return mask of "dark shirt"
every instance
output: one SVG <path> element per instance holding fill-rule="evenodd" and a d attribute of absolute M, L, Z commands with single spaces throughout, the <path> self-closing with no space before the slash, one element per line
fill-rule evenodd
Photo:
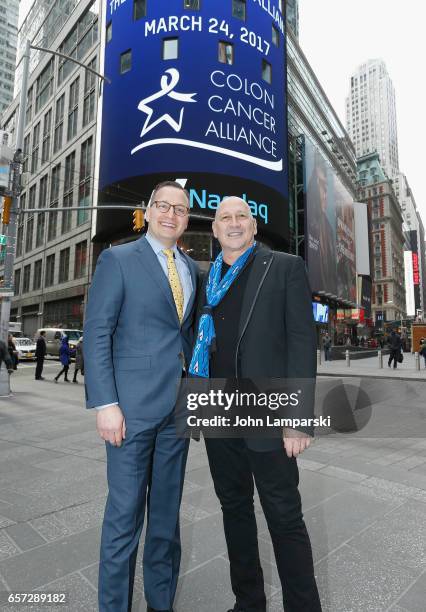
<path fill-rule="evenodd" d="M 47 351 L 46 347 L 46 343 L 44 337 L 40 336 L 37 340 L 35 356 L 40 359 L 45 357 Z"/>
<path fill-rule="evenodd" d="M 235 355 L 237 347 L 240 317 L 242 309 L 244 294 L 249 276 L 253 256 L 251 254 L 244 268 L 238 277 L 233 283 L 221 301 L 213 310 L 213 316 L 216 335 L 216 350 L 211 354 L 210 365 L 210 374 L 211 378 L 226 378 L 235 377 Z M 221 273 L 222 279 L 230 267 L 223 262 Z"/>

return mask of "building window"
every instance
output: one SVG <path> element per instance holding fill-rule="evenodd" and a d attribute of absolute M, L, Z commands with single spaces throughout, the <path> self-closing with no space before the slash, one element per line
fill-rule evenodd
<path fill-rule="evenodd" d="M 263 59 L 262 62 L 262 76 L 263 80 L 270 84 L 272 83 L 272 67 L 270 63 Z"/>
<path fill-rule="evenodd" d="M 17 258 L 21 256 L 22 256 L 23 248 L 23 243 L 24 227 L 23 223 L 18 226 L 17 232 L 16 249 L 16 256 Z M 21 198 L 21 203 L 22 201 L 22 196 Z"/>
<path fill-rule="evenodd" d="M 191 10 L 199 10 L 200 8 L 200 0 L 184 0 L 184 9 Z"/>
<path fill-rule="evenodd" d="M 25 125 L 28 125 L 30 121 L 32 116 L 33 100 L 33 86 L 31 86 L 28 90 L 27 96 L 27 100 L 26 115 Z"/>
<path fill-rule="evenodd" d="M 37 215 L 36 236 L 36 248 L 42 246 L 44 242 L 45 226 L 45 213 L 40 213 Z M 40 181 L 39 194 L 39 208 L 46 208 L 47 205 L 48 174 L 42 177 Z"/>
<path fill-rule="evenodd" d="M 74 279 L 81 278 L 85 276 L 87 272 L 87 243 L 88 242 L 84 241 L 77 244 L 75 250 Z"/>
<path fill-rule="evenodd" d="M 64 209 L 72 207 L 73 201 L 73 184 L 75 169 L 75 151 L 66 157 L 65 162 L 64 192 L 63 201 L 63 207 L 61 232 L 64 234 L 70 231 L 72 218 L 72 211 L 67 211 Z"/>
<path fill-rule="evenodd" d="M 52 169 L 51 181 L 51 185 L 50 208 L 57 208 L 59 199 L 59 185 L 60 163 Z M 58 212 L 54 211 L 49 213 L 47 237 L 47 240 L 50 241 L 56 238 L 57 228 L 57 222 Z"/>
<path fill-rule="evenodd" d="M 93 121 L 95 114 L 95 98 L 96 76 L 93 72 L 86 71 L 85 76 L 84 98 L 83 109 L 83 127 L 87 125 L 91 121 Z M 95 57 L 89 64 L 88 66 L 95 70 L 97 61 Z"/>
<path fill-rule="evenodd" d="M 39 148 L 40 126 L 40 122 L 34 127 L 33 134 L 32 148 L 31 159 L 31 173 L 33 174 L 37 172 L 39 160 Z"/>
<path fill-rule="evenodd" d="M 112 21 L 111 21 L 107 24 L 106 29 L 106 43 L 110 42 L 112 39 Z"/>
<path fill-rule="evenodd" d="M 219 62 L 231 65 L 234 63 L 234 49 L 233 44 L 228 42 L 220 41 L 219 44 L 219 52 L 218 56 Z"/>
<path fill-rule="evenodd" d="M 55 260 L 55 254 L 50 254 L 52 255 L 47 256 L 46 260 L 45 279 L 45 287 L 49 287 L 53 285 L 54 283 Z"/>
<path fill-rule="evenodd" d="M 37 113 L 47 102 L 53 93 L 54 77 L 54 58 L 52 58 L 46 67 L 39 76 L 36 81 L 35 111 Z"/>
<path fill-rule="evenodd" d="M 51 129 L 52 117 L 52 111 L 51 109 L 44 115 L 43 132 L 42 155 L 42 160 L 41 158 L 42 164 L 49 160 L 50 152 Z"/>
<path fill-rule="evenodd" d="M 26 236 L 25 241 L 25 252 L 27 253 L 31 251 L 33 247 L 33 243 L 34 223 L 34 218 L 32 217 L 32 218 L 27 220 Z"/>
<path fill-rule="evenodd" d="M 23 172 L 25 173 L 29 172 L 29 168 L 30 140 L 30 136 L 29 134 L 25 137 L 24 141 L 23 154 Z"/>
<path fill-rule="evenodd" d="M 42 272 L 42 261 L 41 259 L 37 261 L 36 261 L 34 265 L 33 289 L 33 291 L 37 290 L 41 288 Z"/>
<path fill-rule="evenodd" d="M 54 154 L 62 147 L 63 127 L 64 113 L 65 93 L 56 101 L 55 120 L 54 142 L 53 149 Z"/>
<path fill-rule="evenodd" d="M 98 13 L 93 4 L 79 20 L 60 47 L 59 52 L 74 58 L 80 61 L 85 56 L 98 40 Z M 75 68 L 75 63 L 65 59 L 59 58 L 58 81 L 59 86 L 71 73 Z"/>
<path fill-rule="evenodd" d="M 232 16 L 245 21 L 246 19 L 246 0 L 232 0 Z"/>
<path fill-rule="evenodd" d="M 133 0 L 133 20 L 135 21 L 140 19 L 146 16 L 146 0 Z"/>
<path fill-rule="evenodd" d="M 79 187 L 79 206 L 82 210 L 78 210 L 77 221 L 77 225 L 80 225 L 88 221 L 88 211 L 83 209 L 90 206 L 92 175 L 92 164 L 93 142 L 93 138 L 91 137 L 82 143 L 81 149 L 80 164 Z"/>
<path fill-rule="evenodd" d="M 272 40 L 273 44 L 277 47 L 279 47 L 280 34 L 278 28 L 274 25 L 272 25 Z"/>
<path fill-rule="evenodd" d="M 20 269 L 16 269 L 14 273 L 14 292 L 15 296 L 20 294 L 21 276 L 21 271 Z"/>
<path fill-rule="evenodd" d="M 70 250 L 70 248 L 67 248 L 60 251 L 59 268 L 59 277 L 58 282 L 60 283 L 68 281 L 69 277 Z"/>
<path fill-rule="evenodd" d="M 24 267 L 23 272 L 23 280 L 22 293 L 28 293 L 30 289 L 30 281 L 31 269 L 31 265 L 29 264 Z"/>
<path fill-rule="evenodd" d="M 78 108 L 79 86 L 79 77 L 73 81 L 70 87 L 69 103 L 68 108 L 68 118 L 67 139 L 68 141 L 76 136 L 77 132 L 78 116 Z"/>
<path fill-rule="evenodd" d="M 173 60 L 178 58 L 178 38 L 168 38 L 163 40 L 163 45 L 162 60 Z"/>
<path fill-rule="evenodd" d="M 123 74 L 131 70 L 132 52 L 131 50 L 126 50 L 128 51 L 123 52 L 120 57 L 120 74 Z"/>

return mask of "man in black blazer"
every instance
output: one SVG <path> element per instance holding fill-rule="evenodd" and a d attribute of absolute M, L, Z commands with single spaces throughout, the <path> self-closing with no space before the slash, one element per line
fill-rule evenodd
<path fill-rule="evenodd" d="M 311 444 L 309 434 L 285 428 L 283 438 L 264 440 L 233 438 L 206 438 L 205 442 L 216 493 L 221 503 L 229 557 L 232 588 L 236 598 L 234 611 L 249 612 L 265 612 L 266 606 L 263 576 L 259 555 L 253 498 L 255 482 L 271 536 L 283 592 L 283 601 L 286 612 L 320 612 L 321 606 L 315 579 L 310 541 L 303 518 L 298 487 L 299 478 L 296 457 Z M 211 309 L 215 330 L 215 347 L 210 356 L 210 377 L 232 379 L 316 379 L 316 344 L 310 291 L 303 260 L 299 257 L 269 250 L 256 245 L 238 276 L 219 303 Z M 229 197 L 218 206 L 212 232 L 221 244 L 223 258 L 221 276 L 254 244 L 256 225 L 248 205 L 241 198 Z M 206 302 L 206 277 L 201 295 L 200 311 Z"/>

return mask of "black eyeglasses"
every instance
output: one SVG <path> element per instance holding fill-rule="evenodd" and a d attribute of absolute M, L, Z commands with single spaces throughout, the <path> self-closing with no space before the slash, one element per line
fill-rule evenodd
<path fill-rule="evenodd" d="M 172 204 L 166 201 L 154 201 L 156 208 L 162 213 L 167 213 L 172 206 L 174 214 L 181 217 L 189 215 L 189 208 L 183 205 L 179 204 Z"/>

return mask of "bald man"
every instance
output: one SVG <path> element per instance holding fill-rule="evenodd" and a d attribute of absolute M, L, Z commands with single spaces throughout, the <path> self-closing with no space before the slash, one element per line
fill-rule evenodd
<path fill-rule="evenodd" d="M 224 379 L 231 383 L 237 379 L 316 379 L 316 343 L 310 291 L 303 260 L 299 257 L 268 250 L 255 243 L 257 227 L 247 203 L 238 197 L 225 198 L 218 208 L 212 227 L 222 249 L 204 282 L 198 309 L 198 334 L 190 369 L 192 375 Z M 310 434 L 284 428 L 284 438 L 268 439 L 206 438 L 205 442 L 215 490 L 221 504 L 230 565 L 231 582 L 236 601 L 233 611 L 250 612 L 266 612 L 266 603 L 263 576 L 259 555 L 254 504 L 254 478 L 271 536 L 283 592 L 283 602 L 286 612 L 320 612 L 321 606 L 315 579 L 310 541 L 303 518 L 298 483 L 299 479 L 296 457 L 310 445 Z M 215 343 L 208 337 L 212 322 L 214 326 Z"/>

